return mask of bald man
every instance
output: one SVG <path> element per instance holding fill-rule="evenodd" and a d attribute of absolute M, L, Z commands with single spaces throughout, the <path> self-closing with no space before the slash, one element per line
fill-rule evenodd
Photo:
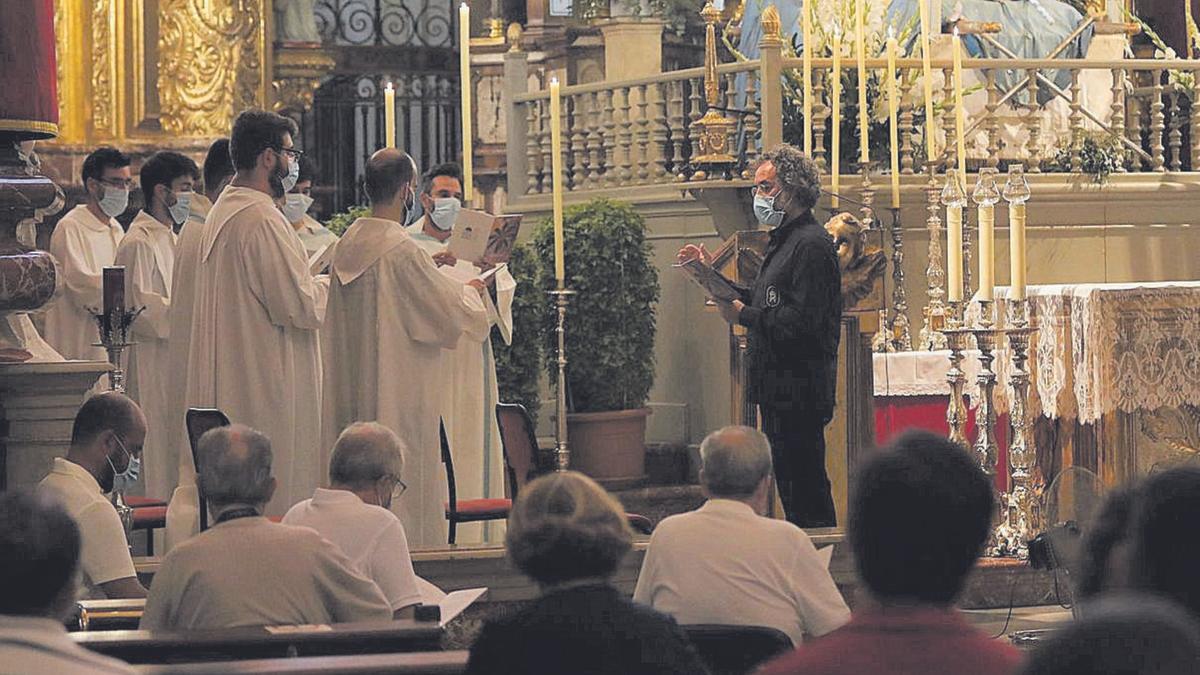
<path fill-rule="evenodd" d="M 411 157 L 397 149 L 383 149 L 372 155 L 365 169 L 365 188 L 371 204 L 371 216 L 356 219 L 336 246 L 332 261 L 327 317 L 321 332 L 323 375 L 323 448 L 333 447 L 337 432 L 357 420 L 375 420 L 395 430 L 412 453 L 406 468 L 408 490 L 394 506 L 414 547 L 431 546 L 446 542 L 446 523 L 442 506 L 448 495 L 439 450 L 439 413 L 448 381 L 443 362 L 444 351 L 454 349 L 463 335 L 482 342 L 490 327 L 483 299 L 484 285 L 477 281 L 465 285 L 440 273 L 429 254 L 417 245 L 401 225 L 416 199 L 416 169 Z"/>
<path fill-rule="evenodd" d="M 80 566 L 82 573 L 80 597 L 86 599 L 146 598 L 146 591 L 137 578 L 123 525 L 115 508 L 106 496 L 118 482 L 125 488 L 137 481 L 147 427 L 145 417 L 136 402 L 114 391 L 91 396 L 81 407 L 74 421 L 71 444 L 65 457 L 55 458 L 51 471 L 39 484 L 39 490 L 51 495 L 60 501 L 79 527 L 81 538 Z"/>

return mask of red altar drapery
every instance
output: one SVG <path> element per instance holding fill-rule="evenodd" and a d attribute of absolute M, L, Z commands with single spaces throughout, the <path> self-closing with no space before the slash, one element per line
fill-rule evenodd
<path fill-rule="evenodd" d="M 54 22 L 54 0 L 20 0 L 2 3 L 0 24 L 0 132 L 12 132 L 25 139 L 46 139 L 58 136 L 58 106 Z"/>

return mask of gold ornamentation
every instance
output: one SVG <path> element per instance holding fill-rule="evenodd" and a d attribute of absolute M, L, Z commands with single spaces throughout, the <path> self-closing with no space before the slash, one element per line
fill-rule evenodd
<path fill-rule="evenodd" d="M 264 0 L 163 0 L 160 5 L 159 82 L 163 130 L 170 134 L 202 137 L 228 134 L 232 118 L 244 109 L 263 105 L 264 91 L 265 49 Z"/>
<path fill-rule="evenodd" d="M 114 114 L 114 98 L 112 88 L 113 80 L 110 73 L 110 64 L 113 52 L 113 39 L 110 18 L 118 10 L 107 0 L 93 0 L 91 21 L 92 29 L 92 90 L 91 94 L 93 130 L 99 135 L 108 136 L 115 135 Z"/>
<path fill-rule="evenodd" d="M 781 20 L 777 8 L 772 4 L 764 8 L 760 21 L 763 33 L 762 41 L 770 43 L 777 43 L 781 41 Z"/>
<path fill-rule="evenodd" d="M 523 28 L 520 23 L 514 22 L 508 25 L 506 33 L 506 38 L 510 47 L 509 51 L 516 52 L 521 52 L 521 43 L 523 36 Z"/>
<path fill-rule="evenodd" d="M 699 156 L 692 161 L 698 164 L 732 164 L 736 159 L 727 152 L 728 136 L 734 124 L 731 120 L 727 120 L 714 108 L 720 103 L 720 90 L 717 69 L 717 60 L 715 26 L 721 15 L 709 0 L 701 12 L 706 24 L 704 79 L 705 96 L 708 109 L 704 116 L 695 123 L 699 130 Z M 692 176 L 694 180 L 700 180 L 707 176 L 707 172 L 698 172 Z M 766 23 L 766 13 L 764 13 L 764 27 Z"/>
<path fill-rule="evenodd" d="M 1176 408 L 1164 408 L 1151 412 L 1144 412 L 1139 416 L 1143 433 L 1152 440 L 1166 445 L 1174 454 L 1173 458 L 1182 461 L 1191 460 L 1200 455 L 1200 408 L 1186 404 Z"/>
<path fill-rule="evenodd" d="M 315 48 L 289 46 L 275 48 L 275 58 L 274 79 L 272 83 L 274 101 L 272 109 L 281 114 L 305 112 L 311 108 L 315 91 L 319 86 L 323 78 L 333 70 L 336 64 L 335 60 L 328 52 Z"/>

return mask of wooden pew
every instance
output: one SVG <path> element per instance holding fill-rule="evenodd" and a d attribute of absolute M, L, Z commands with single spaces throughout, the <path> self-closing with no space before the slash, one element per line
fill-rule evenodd
<path fill-rule="evenodd" d="M 469 651 L 450 651 L 342 656 L 318 656 L 272 659 L 143 666 L 134 668 L 142 675 L 198 675 L 207 673 L 270 675 L 324 675 L 341 674 L 345 675 L 368 674 L 415 675 L 456 675 L 465 672 Z"/>
<path fill-rule="evenodd" d="M 354 655 L 439 650 L 443 629 L 439 622 L 398 621 L 345 623 L 325 626 L 301 626 L 271 629 L 261 626 L 182 632 L 127 630 L 71 633 L 71 637 L 78 645 L 102 654 L 136 664 L 265 659 L 300 656 Z"/>
<path fill-rule="evenodd" d="M 73 631 L 130 630 L 137 628 L 145 606 L 146 599 L 118 599 L 116 600 L 82 600 L 77 602 L 76 610 L 66 623 L 68 630 Z"/>

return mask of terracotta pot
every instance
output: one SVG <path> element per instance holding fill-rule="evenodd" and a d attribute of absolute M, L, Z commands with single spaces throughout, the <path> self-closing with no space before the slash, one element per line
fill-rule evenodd
<path fill-rule="evenodd" d="M 648 407 L 639 409 L 591 413 L 571 413 L 567 415 L 568 436 L 570 451 L 570 468 L 585 473 L 610 489 L 617 489 L 636 485 L 646 481 L 645 464 L 646 455 L 645 442 L 647 418 L 652 412 Z"/>

